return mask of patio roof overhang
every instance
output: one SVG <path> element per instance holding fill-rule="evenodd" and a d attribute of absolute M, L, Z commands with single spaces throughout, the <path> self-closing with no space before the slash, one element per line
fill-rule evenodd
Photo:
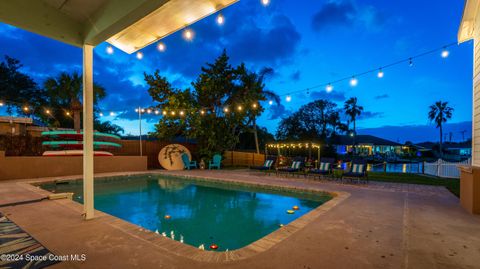
<path fill-rule="evenodd" d="M 477 16 L 480 2 L 480 0 L 466 0 L 460 25 L 457 37 L 459 43 L 461 43 L 473 39 L 474 35 L 475 24 L 476 16 Z"/>
<path fill-rule="evenodd" d="M 239 0 L 16 0 L 14 1 L 0 1 L 0 21 L 65 43 L 80 47 L 87 45 L 95 46 L 105 41 L 127 53 L 132 53 L 189 25 L 234 3 Z"/>
<path fill-rule="evenodd" d="M 128 53 L 132 53 L 221 9 L 239 0 L 14 0 L 0 1 L 0 21 L 74 46 L 82 47 L 83 51 L 83 176 L 84 218 L 91 220 L 94 216 L 94 186 L 93 109 L 93 47 L 105 41 Z"/>

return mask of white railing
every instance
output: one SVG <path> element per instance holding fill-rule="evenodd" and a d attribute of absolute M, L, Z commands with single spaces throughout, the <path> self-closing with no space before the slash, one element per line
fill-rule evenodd
<path fill-rule="evenodd" d="M 472 164 L 470 159 L 460 162 L 448 162 L 440 159 L 435 162 L 424 162 L 424 174 L 433 175 L 433 176 L 451 178 L 460 178 L 460 172 L 458 168 L 459 165 L 468 165 Z"/>

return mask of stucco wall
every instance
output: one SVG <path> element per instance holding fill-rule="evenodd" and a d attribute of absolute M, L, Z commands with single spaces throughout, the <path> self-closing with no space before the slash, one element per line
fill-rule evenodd
<path fill-rule="evenodd" d="M 17 179 L 34 178 L 71 175 L 78 175 L 82 174 L 82 165 L 83 161 L 81 156 L 69 157 L 45 157 L 39 156 L 17 157 L 2 157 L 0 154 L 0 180 Z M 111 157 L 95 157 L 94 161 L 95 173 L 116 172 L 139 171 L 147 171 L 147 156 L 113 156 Z"/>

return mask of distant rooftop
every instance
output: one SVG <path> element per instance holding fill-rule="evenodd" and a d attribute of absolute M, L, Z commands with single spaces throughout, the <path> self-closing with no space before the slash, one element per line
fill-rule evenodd
<path fill-rule="evenodd" d="M 381 138 L 375 136 L 369 135 L 356 135 L 356 136 L 355 140 L 357 144 L 369 144 L 385 146 L 402 146 L 402 144 Z M 334 138 L 332 142 L 336 145 L 353 145 L 354 139 L 352 136 L 346 135 L 342 135 Z"/>

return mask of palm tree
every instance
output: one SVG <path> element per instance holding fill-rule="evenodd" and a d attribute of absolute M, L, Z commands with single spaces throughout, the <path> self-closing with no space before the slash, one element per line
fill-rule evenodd
<path fill-rule="evenodd" d="M 429 120 L 436 123 L 436 127 L 439 128 L 439 133 L 440 137 L 439 144 L 440 156 L 444 155 L 443 154 L 442 148 L 443 136 L 443 124 L 447 122 L 447 120 L 451 119 L 454 108 L 448 106 L 448 102 L 437 101 L 435 104 L 431 105 L 430 108 L 428 115 Z"/>
<path fill-rule="evenodd" d="M 82 105 L 81 101 L 82 95 L 82 85 L 83 81 L 82 76 L 78 73 L 69 74 L 65 72 L 61 72 L 57 77 L 49 77 L 43 84 L 49 98 L 50 104 L 53 107 L 67 108 L 72 111 L 74 125 L 74 129 L 78 131 L 81 129 L 81 115 Z M 93 89 L 94 91 L 94 101 L 95 103 L 106 96 L 106 93 L 104 88 L 94 83 Z"/>
<path fill-rule="evenodd" d="M 362 113 L 363 109 L 363 107 L 358 105 L 357 101 L 358 101 L 356 97 L 352 97 L 347 100 L 346 100 L 344 104 L 344 108 L 346 115 L 350 117 L 350 122 L 354 123 L 353 124 L 353 145 L 354 151 L 355 153 L 356 135 L 356 118 Z"/>
<path fill-rule="evenodd" d="M 271 91 L 266 90 L 264 81 L 266 77 L 274 73 L 273 69 L 268 67 L 264 67 L 259 73 L 252 72 L 248 72 L 243 64 L 238 68 L 239 75 L 240 75 L 243 87 L 251 89 L 255 89 L 255 91 L 258 96 L 258 100 L 270 100 L 278 104 L 280 103 L 280 99 L 278 95 Z M 257 115 L 253 114 L 251 120 L 256 148 L 256 152 L 259 154 L 260 152 L 257 127 L 256 120 L 256 116 Z"/>
<path fill-rule="evenodd" d="M 340 113 L 337 111 L 335 111 L 329 115 L 328 120 L 328 124 L 332 126 L 331 136 L 336 136 L 338 132 L 341 133 L 347 132 L 348 131 L 348 127 L 346 123 L 341 122 Z"/>

